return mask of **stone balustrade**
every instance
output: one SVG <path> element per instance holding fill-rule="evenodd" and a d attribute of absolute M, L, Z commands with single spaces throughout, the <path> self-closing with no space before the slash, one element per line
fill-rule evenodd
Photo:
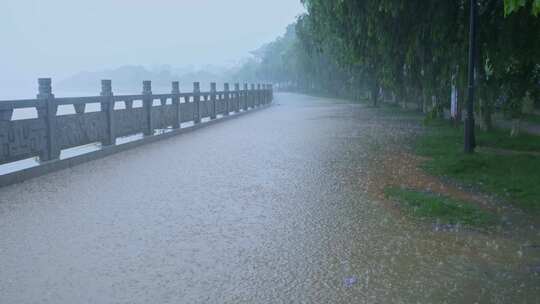
<path fill-rule="evenodd" d="M 239 84 L 235 84 L 232 91 L 226 82 L 222 91 L 218 91 L 214 82 L 209 92 L 201 92 L 199 82 L 193 83 L 193 92 L 186 93 L 180 92 L 179 82 L 172 82 L 171 94 L 153 94 L 151 81 L 144 81 L 141 95 L 114 95 L 111 80 L 102 80 L 100 96 L 59 98 L 54 95 L 50 78 L 42 78 L 38 80 L 39 90 L 36 99 L 0 101 L 0 165 L 37 156 L 40 163 L 59 161 L 61 150 L 100 142 L 103 148 L 117 146 L 117 139 L 131 135 L 142 134 L 146 137 L 162 136 L 166 130 L 181 129 L 182 124 L 191 122 L 195 125 L 222 118 L 235 113 L 245 112 L 271 103 L 273 98 L 273 90 L 271 85 L 252 84 L 250 90 L 246 83 L 241 90 Z M 35 108 L 38 117 L 30 119 L 12 119 L 14 109 Z M 58 113 L 58 106 L 73 105 L 74 114 L 62 115 Z M 101 110 L 92 112 L 86 110 L 88 104 L 98 104 Z"/>

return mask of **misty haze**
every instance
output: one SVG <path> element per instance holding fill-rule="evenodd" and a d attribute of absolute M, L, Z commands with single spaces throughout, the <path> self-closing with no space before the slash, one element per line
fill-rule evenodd
<path fill-rule="evenodd" d="M 236 68 L 252 57 L 251 52 L 283 33 L 285 27 L 304 11 L 302 4 L 296 1 L 279 0 L 275 1 L 257 1 L 249 0 L 219 1 L 159 0 L 150 2 L 139 0 L 114 0 L 77 1 L 63 0 L 46 1 L 28 0 L 21 1 L 5 0 L 0 11 L 0 34 L 4 46 L 0 51 L 0 64 L 2 71 L 0 78 L 0 99 L 34 97 L 37 87 L 36 78 L 49 77 L 53 79 L 57 94 L 64 93 L 76 96 L 99 93 L 99 79 L 113 79 L 122 93 L 141 93 L 141 80 L 155 80 L 166 92 L 170 92 L 170 80 L 184 80 L 187 88 L 192 89 L 191 82 L 198 81 L 206 85 L 212 81 L 221 82 L 232 79 Z"/>
<path fill-rule="evenodd" d="M 536 0 L 466 0 L 462 1 L 386 0 L 231 0 L 91 0 L 4 0 L 0 8 L 0 275 L 0 304 L 6 303 L 540 303 L 540 2 Z"/>

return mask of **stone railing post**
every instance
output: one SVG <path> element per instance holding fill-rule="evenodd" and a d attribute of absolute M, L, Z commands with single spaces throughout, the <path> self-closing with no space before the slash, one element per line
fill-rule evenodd
<path fill-rule="evenodd" d="M 86 104 L 84 103 L 76 103 L 74 104 L 73 105 L 73 106 L 75 110 L 76 114 L 84 114 L 85 112 Z"/>
<path fill-rule="evenodd" d="M 5 109 L 0 109 L 0 130 L 9 130 L 14 110 L 13 108 L 3 108 Z M 6 144 L 5 148 L 4 146 L 0 144 L 0 153 L 2 157 L 6 157 L 10 155 L 9 149 Z"/>
<path fill-rule="evenodd" d="M 263 102 L 265 105 L 268 101 L 268 93 L 267 95 L 268 91 L 267 86 L 266 84 L 262 84 L 262 88 Z"/>
<path fill-rule="evenodd" d="M 101 111 L 106 113 L 107 129 L 108 133 L 102 144 L 106 146 L 115 144 L 116 134 L 115 129 L 114 114 L 114 110 L 115 102 L 113 97 L 112 86 L 112 80 L 101 80 L 101 91 L 100 95 L 106 99 L 101 103 Z"/>
<path fill-rule="evenodd" d="M 266 103 L 266 86 L 263 82 L 261 85 L 261 105 L 265 105 Z"/>
<path fill-rule="evenodd" d="M 174 120 L 173 129 L 177 129 L 180 128 L 181 115 L 180 108 L 180 96 L 179 82 L 177 81 L 173 81 L 172 84 L 171 95 L 172 93 L 172 104 L 174 108 L 175 114 Z"/>
<path fill-rule="evenodd" d="M 234 96 L 235 94 L 235 109 L 234 109 L 236 113 L 240 112 L 240 98 L 241 100 L 240 93 L 240 85 L 239 83 L 235 83 L 234 85 L 235 91 Z"/>
<path fill-rule="evenodd" d="M 40 161 L 46 161 L 59 159 L 60 153 L 60 149 L 57 144 L 56 135 L 56 118 L 57 106 L 52 93 L 52 82 L 51 78 L 39 78 L 38 83 L 39 87 L 38 91 L 37 98 L 41 100 L 41 104 L 38 110 L 38 117 L 45 119 L 46 127 L 46 140 L 47 144 L 45 150 L 40 155 Z"/>
<path fill-rule="evenodd" d="M 246 83 L 244 83 L 243 92 L 243 99 L 242 97 L 244 104 L 244 111 L 247 111 L 248 109 L 248 98 L 249 100 L 248 93 L 248 84 Z"/>
<path fill-rule="evenodd" d="M 253 108 L 253 91 L 254 87 L 253 84 L 250 84 L 248 89 L 247 92 L 247 98 L 248 108 Z"/>
<path fill-rule="evenodd" d="M 210 85 L 210 94 L 211 106 L 211 110 L 210 119 L 216 119 L 217 116 L 216 111 L 217 113 L 216 106 L 216 83 L 214 82 L 213 81 Z"/>
<path fill-rule="evenodd" d="M 270 103 L 273 102 L 274 97 L 273 92 L 273 85 L 271 84 L 269 84 L 270 94 Z"/>
<path fill-rule="evenodd" d="M 7 122 L 11 121 L 12 116 L 14 111 L 13 109 L 1 109 L 0 112 L 0 122 Z"/>
<path fill-rule="evenodd" d="M 230 100 L 230 90 L 229 83 L 224 83 L 224 97 L 225 109 L 224 116 L 228 116 L 230 112 L 230 104 L 229 106 Z"/>
<path fill-rule="evenodd" d="M 271 103 L 271 97 L 270 84 L 266 84 L 266 103 Z"/>
<path fill-rule="evenodd" d="M 262 96 L 261 85 L 259 82 L 257 85 L 257 105 L 260 106 L 261 106 L 263 99 L 262 101 Z"/>
<path fill-rule="evenodd" d="M 255 108 L 256 104 L 255 102 L 256 98 L 255 84 L 251 84 L 251 89 L 249 93 L 249 96 L 251 108 Z"/>
<path fill-rule="evenodd" d="M 3 122 L 10 122 L 12 118 L 14 110 L 13 108 L 9 109 L 0 109 L 0 123 Z"/>
<path fill-rule="evenodd" d="M 197 124 L 201 122 L 200 107 L 200 83 L 198 82 L 194 82 L 193 85 L 194 105 L 195 105 L 194 116 L 194 123 Z"/>
<path fill-rule="evenodd" d="M 152 92 L 151 81 L 143 81 L 143 89 L 142 93 L 143 97 L 143 109 L 144 107 L 146 125 L 145 125 L 143 133 L 145 136 L 149 136 L 153 135 L 153 130 L 152 111 L 153 103 Z"/>

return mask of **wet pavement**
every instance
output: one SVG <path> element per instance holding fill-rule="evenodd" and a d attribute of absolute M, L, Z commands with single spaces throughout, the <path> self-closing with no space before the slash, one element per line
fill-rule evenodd
<path fill-rule="evenodd" d="M 274 107 L 239 118 L 11 186 L 0 189 L 0 303 L 444 303 L 537 303 L 540 296 L 540 278 L 523 259 L 527 252 L 522 243 L 511 238 L 480 233 L 441 232 L 401 217 L 367 194 L 365 185 L 368 168 L 379 149 L 397 142 L 415 125 L 411 122 L 382 120 L 365 107 L 295 94 L 277 94 Z"/>

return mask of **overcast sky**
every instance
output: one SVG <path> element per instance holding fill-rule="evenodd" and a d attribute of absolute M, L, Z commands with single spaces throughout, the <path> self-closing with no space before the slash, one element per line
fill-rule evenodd
<path fill-rule="evenodd" d="M 252 50 L 282 34 L 286 28 L 303 10 L 300 0 L 0 0 L 0 87 L 18 83 L 34 83 L 37 77 L 49 76 L 58 79 L 82 71 L 92 71 L 130 64 L 149 66 L 163 64 L 180 65 L 226 64 L 246 56 Z"/>

